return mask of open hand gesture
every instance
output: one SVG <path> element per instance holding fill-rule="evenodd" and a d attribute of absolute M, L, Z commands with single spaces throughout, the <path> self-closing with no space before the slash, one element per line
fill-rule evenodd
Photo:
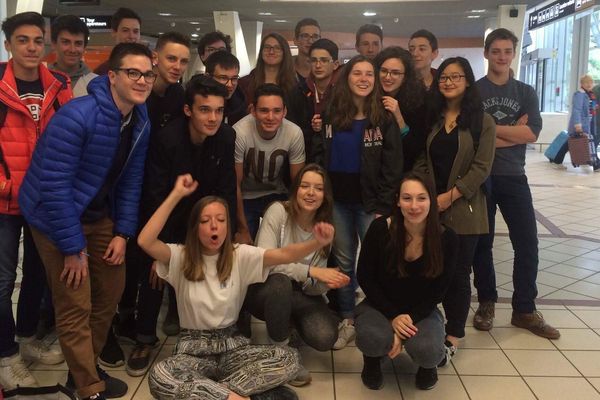
<path fill-rule="evenodd" d="M 325 246 L 332 242 L 334 235 L 335 230 L 332 224 L 323 222 L 319 222 L 314 225 L 313 230 L 314 237 L 318 242 L 321 246 Z"/>

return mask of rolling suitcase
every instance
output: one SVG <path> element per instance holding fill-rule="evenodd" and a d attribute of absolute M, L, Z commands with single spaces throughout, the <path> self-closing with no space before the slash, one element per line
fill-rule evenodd
<path fill-rule="evenodd" d="M 550 162 L 558 164 L 562 164 L 565 155 L 568 150 L 568 135 L 567 131 L 563 130 L 558 134 L 543 154 L 548 158 Z"/>
<path fill-rule="evenodd" d="M 576 167 L 585 164 L 594 165 L 596 161 L 596 155 L 594 149 L 594 144 L 592 136 L 584 133 L 576 136 L 570 136 L 568 140 L 568 146 L 572 164 Z"/>

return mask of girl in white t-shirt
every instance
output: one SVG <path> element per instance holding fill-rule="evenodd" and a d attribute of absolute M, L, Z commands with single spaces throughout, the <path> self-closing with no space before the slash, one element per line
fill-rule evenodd
<path fill-rule="evenodd" d="M 157 274 L 175 288 L 182 331 L 173 356 L 156 364 L 152 370 L 149 379 L 150 391 L 157 399 L 195 398 L 216 400 L 267 399 L 293 400 L 298 398 L 291 389 L 281 386 L 294 377 L 299 369 L 299 359 L 296 351 L 287 347 L 250 345 L 249 340 L 238 332 L 236 322 L 248 285 L 266 280 L 270 266 L 294 262 L 330 243 L 335 229 L 328 223 L 317 223 L 313 229 L 314 239 L 276 249 L 265 249 L 244 245 L 232 245 L 226 202 L 218 197 L 205 197 L 196 204 L 190 215 L 185 245 L 166 244 L 157 238 L 169 215 L 180 200 L 196 190 L 198 183 L 188 174 L 178 177 L 174 189 L 148 222 L 139 235 L 138 242 L 142 249 L 157 261 Z"/>

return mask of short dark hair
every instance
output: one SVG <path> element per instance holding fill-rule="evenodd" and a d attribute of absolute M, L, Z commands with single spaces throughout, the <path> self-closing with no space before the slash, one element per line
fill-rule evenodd
<path fill-rule="evenodd" d="M 321 29 L 319 23 L 315 19 L 311 18 L 303 18 L 296 24 L 294 32 L 295 32 L 295 38 L 298 38 L 301 28 L 305 26 L 315 26 L 320 29 Z"/>
<path fill-rule="evenodd" d="M 432 49 L 432 51 L 434 51 L 438 49 L 438 41 L 435 35 L 431 32 L 425 29 L 420 29 L 413 33 L 410 38 L 411 40 L 415 38 L 423 38 L 427 39 Z"/>
<path fill-rule="evenodd" d="M 150 50 L 146 45 L 138 43 L 118 43 L 113 49 L 110 54 L 108 62 L 109 70 L 115 71 L 121 67 L 123 58 L 129 55 L 138 55 L 145 56 L 152 60 L 152 54 Z"/>
<path fill-rule="evenodd" d="M 285 107 L 285 95 L 283 89 L 278 85 L 271 83 L 265 83 L 258 86 L 254 92 L 253 105 L 257 104 L 260 97 L 265 96 L 280 96 Z"/>
<path fill-rule="evenodd" d="M 231 52 L 231 44 L 232 40 L 230 36 L 220 31 L 215 31 L 205 34 L 199 41 L 197 50 L 199 55 L 201 55 L 205 52 L 205 48 L 210 44 L 214 43 L 218 41 L 223 41 L 225 44 L 227 52 Z"/>
<path fill-rule="evenodd" d="M 193 106 L 196 94 L 205 97 L 210 95 L 222 97 L 226 100 L 228 96 L 228 92 L 226 86 L 216 81 L 212 77 L 202 74 L 195 75 L 187 84 L 185 91 L 185 102 L 189 107 Z"/>
<path fill-rule="evenodd" d="M 484 46 L 484 50 L 487 52 L 495 40 L 508 40 L 512 41 L 513 45 L 513 50 L 516 50 L 516 46 L 518 42 L 518 39 L 515 34 L 511 31 L 507 29 L 503 28 L 499 28 L 489 33 L 485 40 Z"/>
<path fill-rule="evenodd" d="M 167 32 L 160 35 L 157 41 L 155 48 L 157 51 L 161 49 L 168 43 L 175 43 L 183 45 L 189 48 L 191 45 L 190 38 L 182 33 L 171 31 L 172 32 Z"/>
<path fill-rule="evenodd" d="M 9 40 L 16 29 L 24 25 L 33 25 L 41 29 L 43 36 L 45 33 L 45 23 L 44 19 L 40 13 L 34 12 L 22 12 L 14 15 L 4 20 L 1 28 L 7 40 Z"/>
<path fill-rule="evenodd" d="M 205 65 L 205 72 L 209 74 L 213 74 L 217 66 L 227 69 L 231 69 L 235 68 L 240 69 L 240 65 L 239 61 L 236 56 L 228 52 L 224 51 L 218 51 L 211 54 L 204 63 Z"/>
<path fill-rule="evenodd" d="M 359 27 L 359 28 L 356 33 L 356 46 L 358 46 L 360 39 L 361 35 L 367 33 L 375 34 L 375 35 L 379 36 L 380 39 L 383 43 L 383 31 L 381 27 L 377 25 L 373 24 L 366 24 Z"/>
<path fill-rule="evenodd" d="M 311 46 L 309 52 L 309 56 L 313 50 L 317 49 L 321 49 L 327 51 L 334 61 L 338 59 L 339 48 L 334 42 L 326 38 L 322 38 L 314 42 Z"/>
<path fill-rule="evenodd" d="M 111 22 L 111 27 L 114 32 L 116 32 L 119 26 L 123 19 L 136 19 L 139 23 L 141 27 L 142 23 L 140 16 L 130 8 L 121 7 L 112 15 Z"/>
<path fill-rule="evenodd" d="M 84 47 L 87 46 L 90 34 L 89 29 L 84 21 L 80 17 L 73 15 L 63 15 L 54 19 L 51 25 L 51 41 L 56 44 L 58 36 L 62 31 L 66 31 L 71 34 L 75 35 L 79 34 L 83 34 L 84 38 Z"/>

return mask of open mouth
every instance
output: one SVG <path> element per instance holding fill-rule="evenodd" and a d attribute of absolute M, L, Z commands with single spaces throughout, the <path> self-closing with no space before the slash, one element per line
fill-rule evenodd
<path fill-rule="evenodd" d="M 211 240 L 216 241 L 218 240 L 218 235 L 214 234 L 215 235 L 211 235 Z"/>

